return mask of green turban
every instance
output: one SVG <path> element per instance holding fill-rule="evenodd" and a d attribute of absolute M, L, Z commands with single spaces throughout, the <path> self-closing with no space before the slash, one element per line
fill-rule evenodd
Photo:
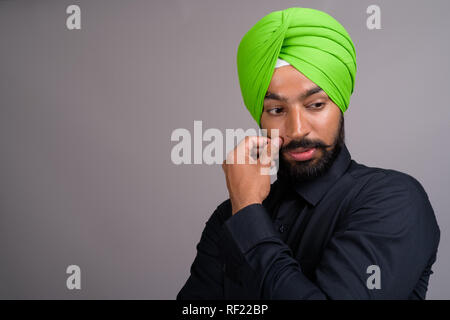
<path fill-rule="evenodd" d="M 244 103 L 259 126 L 263 107 L 264 97 L 270 84 L 276 62 L 278 58 L 286 61 L 325 91 L 333 102 L 344 112 L 348 108 L 350 97 L 353 92 L 356 69 L 356 57 L 354 45 L 349 35 L 343 26 L 336 20 L 326 13 L 315 9 L 294 7 L 283 10 L 272 12 L 261 19 L 245 34 L 239 45 L 237 55 L 237 67 L 239 80 Z"/>

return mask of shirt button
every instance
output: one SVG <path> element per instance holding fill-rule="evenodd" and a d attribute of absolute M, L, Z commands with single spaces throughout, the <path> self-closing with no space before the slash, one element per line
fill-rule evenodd
<path fill-rule="evenodd" d="M 279 228 L 280 233 L 283 233 L 286 229 L 285 225 L 283 224 L 281 224 Z"/>

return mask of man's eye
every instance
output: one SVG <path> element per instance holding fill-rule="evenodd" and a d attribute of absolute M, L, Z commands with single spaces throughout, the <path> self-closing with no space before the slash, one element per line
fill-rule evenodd
<path fill-rule="evenodd" d="M 317 109 L 321 108 L 325 103 L 316 103 L 309 105 L 308 108 Z"/>
<path fill-rule="evenodd" d="M 272 108 L 267 111 L 271 114 L 280 114 L 283 110 L 283 108 L 279 107 L 274 107 L 276 108 Z"/>

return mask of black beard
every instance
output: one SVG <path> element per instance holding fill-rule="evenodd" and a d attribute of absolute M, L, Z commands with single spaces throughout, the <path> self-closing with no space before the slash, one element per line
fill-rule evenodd
<path fill-rule="evenodd" d="M 326 145 L 320 141 L 313 141 L 306 139 L 291 141 L 288 145 L 284 146 L 280 149 L 279 164 L 279 169 L 277 174 L 278 178 L 285 181 L 296 182 L 312 180 L 324 174 L 331 166 L 337 157 L 345 142 L 344 118 L 341 112 L 340 124 L 332 146 L 331 150 L 327 150 Z M 307 148 L 313 147 L 318 149 L 315 151 L 323 153 L 320 158 L 303 161 L 290 162 L 284 158 L 285 151 L 292 150 L 300 147 Z"/>

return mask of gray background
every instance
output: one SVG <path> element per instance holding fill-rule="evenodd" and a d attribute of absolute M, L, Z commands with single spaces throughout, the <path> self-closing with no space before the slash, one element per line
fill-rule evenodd
<path fill-rule="evenodd" d="M 346 27 L 356 46 L 358 67 L 355 90 L 345 116 L 347 143 L 353 159 L 366 165 L 400 170 L 417 178 L 428 193 L 442 231 L 438 258 L 430 283 L 428 298 L 450 299 L 449 220 L 450 154 L 448 146 L 450 112 L 448 107 L 450 1 L 365 1 L 357 0 L 335 1 L 188 0 L 140 1 L 25 1 L 1 0 L 0 8 L 0 298 L 63 298 L 114 298 L 173 299 L 186 280 L 204 224 L 218 204 L 228 197 L 221 165 L 174 165 L 169 156 L 174 143 L 170 141 L 171 132 L 178 127 L 193 130 L 193 120 L 203 120 L 203 128 L 257 128 L 243 105 L 238 82 L 235 61 L 237 47 L 241 38 L 252 25 L 269 12 L 293 6 L 311 7 L 329 12 Z M 69 291 L 66 287 L 66 267 L 71 264 L 80 265 L 82 273 L 82 290 Z M 77 3 L 81 8 L 82 30 L 69 31 L 66 27 L 66 6 Z M 366 26 L 366 7 L 377 3 L 381 8 L 382 29 L 370 31 Z"/>

